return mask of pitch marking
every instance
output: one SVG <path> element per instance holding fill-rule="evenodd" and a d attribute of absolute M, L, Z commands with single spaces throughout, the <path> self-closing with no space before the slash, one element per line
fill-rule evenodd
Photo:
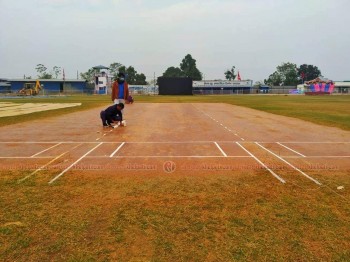
<path fill-rule="evenodd" d="M 306 177 L 315 183 L 319 185 L 323 185 L 320 182 L 313 178 L 308 175 L 301 170 L 296 167 L 276 154 L 271 151 L 258 143 L 259 142 L 255 142 L 255 144 L 256 144 L 260 147 L 273 155 L 287 164 L 295 170 L 299 172 Z"/>
<path fill-rule="evenodd" d="M 62 143 L 63 142 L 59 143 L 53 146 L 39 152 L 31 156 L 31 158 L 34 157 L 38 156 L 36 155 L 40 155 L 40 154 L 45 152 L 62 144 Z"/>
<path fill-rule="evenodd" d="M 110 156 L 111 158 L 124 146 L 125 142 L 123 142 Z"/>
<path fill-rule="evenodd" d="M 85 157 L 101 145 L 103 144 L 102 142 L 100 143 L 92 149 L 90 150 L 76 161 L 68 167 L 58 175 L 49 182 L 49 184 L 51 184 L 64 174 L 68 171 L 75 165 L 79 162 Z"/>
<path fill-rule="evenodd" d="M 277 142 L 277 144 L 295 153 L 303 157 L 307 157 L 306 156 L 290 148 L 286 146 L 281 143 Z"/>
<path fill-rule="evenodd" d="M 286 183 L 286 181 L 275 173 L 261 161 L 249 151 L 238 142 L 235 143 L 239 146 L 252 157 L 259 163 L 267 170 L 276 178 L 282 183 Z"/>
<path fill-rule="evenodd" d="M 225 158 L 226 156 L 227 158 L 227 155 L 224 151 L 218 144 L 219 143 L 215 142 L 214 143 L 221 152 Z"/>
<path fill-rule="evenodd" d="M 49 162 L 36 170 L 30 174 L 23 178 L 19 180 L 18 179 L 18 183 L 20 183 L 34 175 L 38 172 L 42 170 L 55 161 L 60 158 L 64 155 L 70 151 L 66 151 Z"/>

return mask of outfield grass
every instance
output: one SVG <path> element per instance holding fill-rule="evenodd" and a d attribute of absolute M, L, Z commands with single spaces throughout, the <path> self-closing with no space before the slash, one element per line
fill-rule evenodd
<path fill-rule="evenodd" d="M 126 175 L 91 175 L 74 173 L 51 187 L 42 182 L 50 176 L 47 172 L 22 184 L 18 184 L 16 180 L 24 175 L 13 172 L 4 173 L 0 180 L 2 192 L 0 220 L 0 260 L 5 261 L 349 261 L 350 257 L 349 204 L 348 200 L 349 195 L 348 191 L 339 192 L 343 196 L 338 196 L 325 185 L 321 188 L 309 187 L 302 188 L 291 183 L 284 185 L 274 180 L 263 171 L 256 175 L 246 174 L 245 170 L 238 174 L 222 174 L 219 170 L 209 175 L 146 175 L 142 174 Z M 348 189 L 349 181 L 345 176 L 339 177 L 327 178 L 332 187 L 340 182 Z"/>
<path fill-rule="evenodd" d="M 321 125 L 337 127 L 346 130 L 350 130 L 350 96 L 306 96 L 284 95 L 273 96 L 269 95 L 236 95 L 234 96 L 135 96 L 136 102 L 163 103 L 194 103 L 198 102 L 203 103 L 226 103 L 255 109 L 275 114 L 292 117 L 312 122 Z M 5 102 L 24 103 L 28 102 L 33 103 L 55 103 L 59 102 L 66 103 L 82 103 L 82 106 L 78 107 L 54 110 L 13 117 L 6 117 L 0 118 L 0 126 L 6 125 L 43 118 L 50 117 L 93 108 L 107 106 L 111 103 L 109 96 L 84 95 L 86 96 L 67 96 L 46 98 L 1 99 L 0 102 Z"/>

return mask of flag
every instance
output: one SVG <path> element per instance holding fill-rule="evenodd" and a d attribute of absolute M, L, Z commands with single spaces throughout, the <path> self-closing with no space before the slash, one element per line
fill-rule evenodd
<path fill-rule="evenodd" d="M 301 79 L 304 79 L 305 77 L 305 73 L 303 72 L 301 72 Z"/>
<path fill-rule="evenodd" d="M 65 81 L 65 72 L 63 68 L 63 81 Z"/>
<path fill-rule="evenodd" d="M 239 71 L 238 70 L 237 79 L 239 81 L 241 81 L 241 79 Z"/>

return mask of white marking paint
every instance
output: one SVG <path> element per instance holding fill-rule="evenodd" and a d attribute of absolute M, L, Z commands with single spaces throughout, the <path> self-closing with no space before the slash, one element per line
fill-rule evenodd
<path fill-rule="evenodd" d="M 315 183 L 319 185 L 323 185 L 320 182 L 308 175 L 304 172 L 293 165 L 287 161 L 271 151 L 258 143 L 259 142 L 255 142 L 255 144 L 256 144 L 260 147 L 273 155 L 282 161 L 287 164 L 295 170 L 301 173 L 301 174 L 309 179 Z"/>
<path fill-rule="evenodd" d="M 75 165 L 79 162 L 85 157 L 101 145 L 103 144 L 102 142 L 100 143 L 92 149 L 90 150 L 76 161 L 68 167 L 58 175 L 52 179 L 49 183 L 50 184 L 51 184 L 64 174 L 68 171 Z"/>
<path fill-rule="evenodd" d="M 235 143 L 239 146 L 252 157 L 259 163 L 267 170 L 276 178 L 281 182 L 284 183 L 286 183 L 286 181 L 275 173 L 261 161 L 249 151 L 247 149 L 237 142 Z"/>

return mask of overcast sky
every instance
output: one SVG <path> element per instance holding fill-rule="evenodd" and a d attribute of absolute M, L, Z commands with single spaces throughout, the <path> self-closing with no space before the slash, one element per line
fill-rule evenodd
<path fill-rule="evenodd" d="M 119 62 L 127 66 L 133 65 L 137 72 L 146 74 L 148 81 L 153 77 L 153 72 L 159 77 L 169 66 L 178 66 L 187 53 L 197 60 L 197 66 L 207 79 L 224 79 L 224 71 L 235 65 L 242 78 L 257 81 L 265 79 L 283 62 L 291 62 L 300 65 L 305 63 L 317 66 L 325 77 L 335 80 L 350 80 L 350 0 L 154 0 L 0 0 L 0 77 L 21 78 L 24 74 L 36 78 L 35 66 L 40 63 L 51 69 L 54 65 L 65 69 L 66 78 L 76 78 L 76 71 L 83 72 L 96 65 L 109 65 L 114 62 Z"/>

